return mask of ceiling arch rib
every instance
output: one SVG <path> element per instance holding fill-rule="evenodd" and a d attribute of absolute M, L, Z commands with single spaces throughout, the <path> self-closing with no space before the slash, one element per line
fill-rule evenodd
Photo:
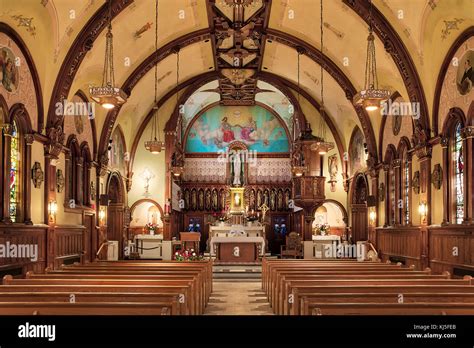
<path fill-rule="evenodd" d="M 300 46 L 306 49 L 306 55 L 310 58 L 317 64 L 322 65 L 325 70 L 330 74 L 343 90 L 347 98 L 351 100 L 356 91 L 354 85 L 339 67 L 330 59 L 314 47 L 304 41 L 286 33 L 273 29 L 267 29 L 266 33 L 269 40 L 271 38 L 291 48 L 295 48 Z M 130 95 L 134 87 L 153 66 L 158 63 L 168 55 L 171 54 L 176 46 L 181 47 L 198 41 L 212 39 L 212 34 L 210 28 L 205 28 L 185 35 L 159 49 L 159 51 L 148 56 L 132 73 L 127 79 L 122 87 Z M 377 152 L 374 132 L 367 113 L 361 107 L 354 107 L 362 127 L 368 146 L 369 152 L 375 164 L 377 160 Z M 105 153 L 106 142 L 112 131 L 116 119 L 121 109 L 118 108 L 108 113 L 105 122 L 105 126 L 102 132 L 99 148 L 99 157 Z"/>
<path fill-rule="evenodd" d="M 295 50 L 299 47 L 304 48 L 305 54 L 307 56 L 319 65 L 322 65 L 323 69 L 337 82 L 344 92 L 346 96 L 346 98 L 352 102 L 353 97 L 357 92 L 353 84 L 340 68 L 329 58 L 316 48 L 302 40 L 291 35 L 278 30 L 269 28 L 267 31 L 267 38 L 295 49 Z M 367 143 L 369 152 L 375 162 L 377 161 L 377 150 L 374 132 L 368 115 L 362 107 L 353 105 L 356 113 L 362 126 L 364 135 Z"/>
<path fill-rule="evenodd" d="M 157 64 L 168 56 L 175 53 L 177 49 L 182 49 L 182 48 L 195 43 L 206 40 L 210 40 L 210 32 L 207 27 L 185 35 L 173 41 L 166 44 L 150 55 L 130 74 L 121 87 L 128 95 L 132 94 L 133 89 L 144 76 Z M 117 107 L 107 113 L 106 119 L 102 131 L 99 146 L 99 156 L 103 156 L 102 160 L 107 160 L 104 156 L 106 153 L 107 142 L 111 135 L 115 122 L 122 107 Z"/>
<path fill-rule="evenodd" d="M 427 135 L 430 135 L 430 127 L 429 114 L 425 95 L 422 83 L 413 60 L 401 38 L 382 13 L 373 5 L 372 12 L 373 27 L 374 31 L 384 44 L 385 50 L 390 54 L 398 69 L 403 80 L 405 86 L 407 90 L 410 101 L 419 103 L 420 107 L 420 119 L 414 122 L 420 122 Z M 342 0 L 347 5 L 361 18 L 369 24 L 370 2 L 363 0 Z"/>
<path fill-rule="evenodd" d="M 297 99 L 289 89 L 292 89 L 300 93 L 316 110 L 320 111 L 320 106 L 319 102 L 303 89 L 299 87 L 292 82 L 280 76 L 267 72 L 259 72 L 259 80 L 263 81 L 270 84 L 281 91 L 290 101 L 295 107 L 295 111 L 299 112 L 301 109 Z M 201 87 L 217 79 L 217 72 L 207 72 L 181 83 L 177 88 L 175 87 L 159 100 L 158 105 L 160 107 L 170 98 L 174 96 L 176 92 L 192 85 L 192 88 L 188 88 L 179 98 L 178 105 L 182 105 Z M 139 143 L 141 137 L 153 115 L 152 109 L 140 125 L 132 145 L 129 166 L 132 171 L 134 159 Z M 340 158 L 342 158 L 345 151 L 341 136 L 329 114 L 325 113 L 324 119 L 330 130 L 334 138 Z M 175 107 L 174 111 L 165 126 L 165 132 L 175 132 L 177 125 L 177 108 Z M 345 162 L 342 160 L 342 168 L 344 174 L 345 172 Z M 303 125 L 307 122 L 303 115 L 301 121 Z"/>

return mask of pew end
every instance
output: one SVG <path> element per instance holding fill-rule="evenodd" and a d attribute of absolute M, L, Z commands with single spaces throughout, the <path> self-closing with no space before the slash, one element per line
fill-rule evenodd
<path fill-rule="evenodd" d="M 13 276 L 11 275 L 5 275 L 3 278 L 2 284 L 5 285 L 9 285 L 13 280 Z"/>

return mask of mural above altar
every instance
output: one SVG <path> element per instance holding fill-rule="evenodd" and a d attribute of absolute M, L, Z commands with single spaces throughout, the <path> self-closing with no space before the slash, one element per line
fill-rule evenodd
<path fill-rule="evenodd" d="M 248 148 L 248 150 L 263 153 L 285 153 L 289 152 L 289 145 L 287 128 L 277 116 L 263 107 L 258 105 L 252 106 L 223 106 L 217 105 L 212 107 L 193 119 L 186 132 L 185 149 L 187 153 L 206 153 L 223 151 L 231 144 L 236 141 L 244 143 Z"/>

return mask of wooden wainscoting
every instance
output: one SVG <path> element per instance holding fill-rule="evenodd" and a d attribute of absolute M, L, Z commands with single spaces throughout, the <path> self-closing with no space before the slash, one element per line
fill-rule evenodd
<path fill-rule="evenodd" d="M 453 273 L 453 268 L 459 268 L 474 271 L 474 226 L 460 225 L 455 226 L 437 227 L 428 227 L 429 245 L 429 254 L 430 266 L 434 272 L 439 273 L 446 271 Z"/>
<path fill-rule="evenodd" d="M 404 263 L 408 266 L 414 264 L 417 270 L 422 268 L 422 254 L 423 246 L 421 229 L 418 227 L 390 227 L 388 228 L 376 228 L 376 247 L 380 254 L 382 261 L 392 260 L 396 261 L 400 261 Z"/>
<path fill-rule="evenodd" d="M 20 271 L 22 275 L 29 271 L 33 271 L 36 273 L 42 273 L 46 266 L 46 239 L 48 227 L 45 225 L 38 225 L 30 226 L 22 224 L 2 224 L 0 227 L 0 243 L 6 247 L 8 242 L 10 246 L 13 245 L 37 245 L 37 259 L 35 260 L 20 258 L 17 257 L 11 258 L 0 257 L 0 271 L 2 274 L 10 272 L 15 274 Z"/>
<path fill-rule="evenodd" d="M 77 225 L 70 226 L 62 225 L 60 226 L 55 226 L 54 231 L 54 268 L 60 267 L 62 263 L 82 262 L 82 258 L 84 251 L 84 244 L 83 235 L 85 232 L 85 226 Z"/>

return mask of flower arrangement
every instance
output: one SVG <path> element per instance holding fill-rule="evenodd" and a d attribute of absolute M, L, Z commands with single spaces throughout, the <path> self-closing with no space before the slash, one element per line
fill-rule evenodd
<path fill-rule="evenodd" d="M 329 234 L 330 230 L 330 228 L 329 224 L 325 223 L 326 224 L 317 224 L 314 229 L 315 233 L 315 234 L 324 236 Z"/>
<path fill-rule="evenodd" d="M 204 257 L 198 253 L 195 252 L 193 248 L 189 250 L 187 249 L 183 249 L 178 251 L 175 253 L 175 260 L 178 261 L 200 261 L 204 259 Z"/>
<path fill-rule="evenodd" d="M 219 214 L 220 213 L 214 213 L 213 215 L 216 220 L 216 222 L 226 222 L 228 219 L 228 217 L 225 211 L 223 211 Z"/>
<path fill-rule="evenodd" d="M 154 235 L 155 233 L 158 229 L 158 225 L 153 223 L 147 223 L 145 226 L 145 227 L 149 233 L 149 234 Z"/>

